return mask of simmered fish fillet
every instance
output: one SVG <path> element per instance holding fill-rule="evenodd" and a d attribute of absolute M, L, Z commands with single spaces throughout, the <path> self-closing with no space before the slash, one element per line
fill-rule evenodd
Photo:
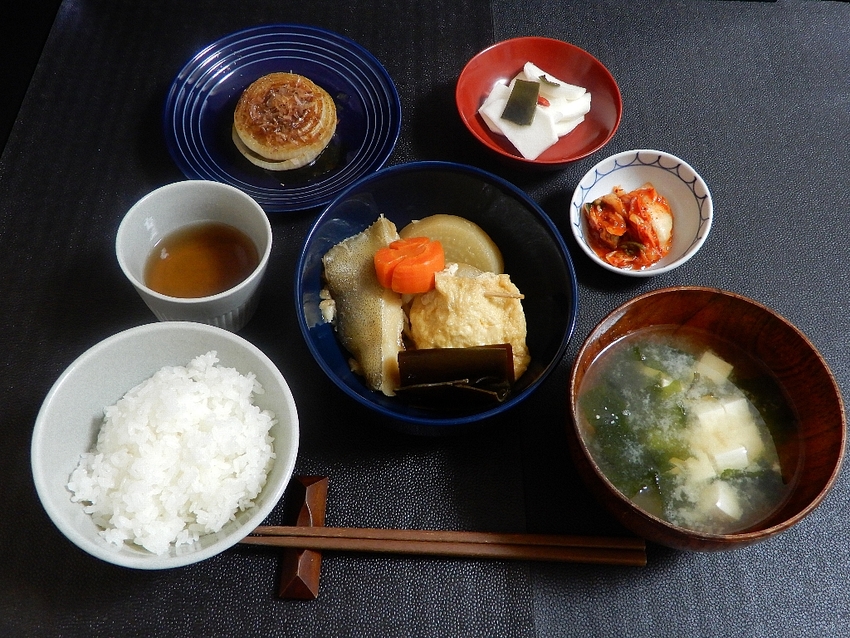
<path fill-rule="evenodd" d="M 398 354 L 403 348 L 402 336 L 405 322 L 401 296 L 378 283 L 373 260 L 376 251 L 399 238 L 395 225 L 381 215 L 377 221 L 364 231 L 344 240 L 330 249 L 323 258 L 327 287 L 336 309 L 335 324 L 340 341 L 354 358 L 353 369 L 364 377 L 368 386 L 389 396 L 394 395 L 399 383 Z"/>

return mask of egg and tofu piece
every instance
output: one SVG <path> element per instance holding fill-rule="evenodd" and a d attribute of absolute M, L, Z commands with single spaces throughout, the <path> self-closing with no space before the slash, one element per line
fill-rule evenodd
<path fill-rule="evenodd" d="M 453 263 L 435 275 L 435 288 L 428 292 L 414 297 L 409 310 L 409 336 L 418 348 L 456 348 L 507 343 L 512 345 L 515 378 L 519 378 L 528 367 L 530 356 L 526 341 L 526 321 L 521 301 L 523 296 L 507 274 L 496 274 L 489 272 L 461 270 L 457 264 Z"/>

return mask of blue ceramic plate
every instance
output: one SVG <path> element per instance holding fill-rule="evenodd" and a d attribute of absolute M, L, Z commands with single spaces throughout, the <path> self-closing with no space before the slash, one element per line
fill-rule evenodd
<path fill-rule="evenodd" d="M 267 25 L 237 32 L 218 40 L 195 55 L 177 75 L 167 96 L 164 112 L 164 133 L 169 152 L 180 169 L 189 179 L 204 179 L 223 182 L 241 189 L 254 197 L 268 213 L 296 211 L 325 205 L 338 193 L 362 177 L 382 167 L 394 149 L 400 131 L 401 111 L 399 96 L 391 78 L 377 59 L 358 44 L 342 36 L 320 28 L 298 25 Z M 273 172 L 254 166 L 237 151 L 231 139 L 232 116 L 238 99 L 245 88 L 261 76 L 280 71 L 297 73 L 308 77 L 329 92 L 337 105 L 338 127 L 329 147 L 312 165 L 291 171 Z"/>
<path fill-rule="evenodd" d="M 313 357 L 331 380 L 351 398 L 386 418 L 387 424 L 412 434 L 437 435 L 464 431 L 490 417 L 498 416 L 529 397 L 562 359 L 576 322 L 578 295 L 572 261 L 560 233 L 544 211 L 524 193 L 505 180 L 472 166 L 443 162 L 416 162 L 385 168 L 365 178 L 339 195 L 317 218 L 306 239 L 296 272 L 295 300 L 300 328 Z M 506 402 L 476 406 L 436 405 L 427 410 L 407 404 L 398 397 L 388 397 L 370 390 L 350 369 L 348 353 L 342 348 L 331 325 L 324 321 L 320 308 L 323 270 L 322 257 L 333 245 L 367 228 L 383 213 L 400 229 L 412 221 L 437 212 L 457 214 L 479 224 L 500 247 L 508 274 L 524 295 L 523 305 L 527 326 L 527 342 L 532 358 L 528 369 L 518 380 Z"/>

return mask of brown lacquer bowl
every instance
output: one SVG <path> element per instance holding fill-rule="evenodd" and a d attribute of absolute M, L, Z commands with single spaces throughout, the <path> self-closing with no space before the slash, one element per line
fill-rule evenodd
<path fill-rule="evenodd" d="M 569 387 L 571 422 L 567 429 L 572 455 L 582 477 L 594 494 L 622 524 L 649 541 L 683 550 L 723 550 L 744 546 L 769 538 L 793 526 L 815 509 L 824 498 L 838 476 L 845 446 L 845 413 L 840 391 L 827 364 L 805 335 L 785 319 L 769 309 L 742 296 L 716 289 L 696 287 L 683 287 L 658 290 L 632 299 L 607 316 L 590 334 L 580 349 L 572 370 Z M 764 367 L 779 385 L 797 421 L 796 435 L 776 444 L 779 461 L 789 486 L 785 500 L 764 519 L 743 530 L 726 534 L 698 532 L 673 525 L 641 509 L 614 487 L 593 457 L 583 434 L 589 427 L 577 406 L 577 394 L 588 372 L 605 349 L 627 335 L 649 326 L 670 326 L 677 330 L 703 331 L 744 352 Z"/>

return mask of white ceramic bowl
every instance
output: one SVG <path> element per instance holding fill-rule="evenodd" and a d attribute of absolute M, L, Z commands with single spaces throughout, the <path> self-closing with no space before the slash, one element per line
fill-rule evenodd
<path fill-rule="evenodd" d="M 186 180 L 165 185 L 144 196 L 127 212 L 118 229 L 116 236 L 116 255 L 121 269 L 159 321 L 195 321 L 237 332 L 251 319 L 258 303 L 260 286 L 267 268 L 272 246 L 272 233 L 269 219 L 258 203 L 244 192 L 230 185 L 204 180 Z M 260 261 L 252 273 L 240 283 L 218 294 L 196 298 L 180 298 L 159 293 L 145 285 L 144 271 L 149 256 L 158 242 L 179 228 L 204 221 L 221 222 L 237 228 L 247 235 L 255 244 Z"/>
<path fill-rule="evenodd" d="M 31 448 L 31 464 L 37 493 L 49 517 L 69 540 L 91 555 L 113 564 L 140 569 L 165 569 L 197 562 L 217 554 L 237 543 L 265 519 L 281 498 L 293 472 L 298 448 L 299 430 L 295 403 L 286 381 L 271 360 L 251 343 L 224 329 L 193 322 L 165 322 L 139 326 L 113 335 L 86 351 L 65 370 L 46 396 L 35 423 Z M 93 448 L 103 417 L 103 408 L 113 404 L 129 390 L 166 365 L 186 365 L 192 358 L 215 349 L 222 366 L 233 367 L 243 374 L 254 372 L 265 393 L 254 397 L 255 404 L 274 413 L 277 420 L 270 433 L 274 438 L 275 460 L 264 487 L 251 508 L 240 513 L 217 533 L 203 536 L 193 545 L 184 545 L 157 556 L 138 546 L 126 544 L 121 549 L 113 548 L 98 534 L 99 529 L 80 503 L 72 502 L 67 483 L 82 454 Z"/>
<path fill-rule="evenodd" d="M 707 185 L 695 170 L 685 161 L 663 151 L 644 149 L 623 152 L 609 157 L 595 165 L 581 180 L 575 190 L 570 207 L 570 224 L 576 240 L 581 248 L 593 261 L 609 271 L 628 276 L 647 277 L 667 272 L 685 263 L 699 250 L 705 241 L 712 225 L 713 211 L 712 199 Z M 652 183 L 658 192 L 668 200 L 674 216 L 673 244 L 669 254 L 653 265 L 642 270 L 628 270 L 611 265 L 599 257 L 588 244 L 586 224 L 582 214 L 582 206 L 610 192 L 617 186 L 629 191 L 648 183 Z"/>

